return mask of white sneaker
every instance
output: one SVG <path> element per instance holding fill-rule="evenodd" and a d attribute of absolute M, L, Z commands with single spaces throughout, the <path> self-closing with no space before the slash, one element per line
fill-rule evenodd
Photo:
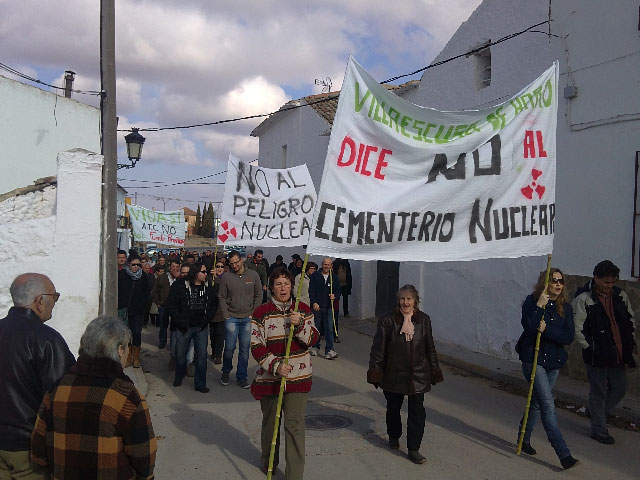
<path fill-rule="evenodd" d="M 338 353 L 333 350 L 331 350 L 323 357 L 326 359 L 332 360 L 338 357 Z"/>
<path fill-rule="evenodd" d="M 314 347 L 310 347 L 309 350 L 310 355 L 313 356 L 318 356 L 319 354 L 319 349 Z"/>

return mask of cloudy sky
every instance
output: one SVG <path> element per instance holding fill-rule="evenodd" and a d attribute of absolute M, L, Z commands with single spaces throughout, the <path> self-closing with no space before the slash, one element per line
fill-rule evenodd
<path fill-rule="evenodd" d="M 315 79 L 330 77 L 335 91 L 340 88 L 349 53 L 353 55 L 379 81 L 427 66 L 462 22 L 472 13 L 481 0 L 405 0 L 398 2 L 367 0 L 329 0 L 309 2 L 294 0 L 236 0 L 224 2 L 205 0 L 117 0 L 116 5 L 116 55 L 118 128 L 180 126 L 273 112 L 289 100 L 320 92 L 322 87 L 314 84 Z M 59 2 L 36 0 L 0 0 L 0 62 L 45 82 L 62 86 L 65 69 L 76 71 L 75 89 L 100 90 L 99 59 L 99 0 L 66 0 Z M 133 188 L 153 185 L 140 180 L 172 183 L 198 178 L 224 171 L 229 153 L 248 161 L 258 158 L 258 140 L 248 135 L 262 120 L 258 119 L 202 128 L 143 133 L 146 137 L 142 159 L 135 169 L 118 171 L 119 182 L 132 194 L 138 192 L 137 203 L 144 206 L 170 209 L 223 199 L 223 185 L 197 185 L 151 188 Z M 119 136 L 120 164 L 126 161 L 123 134 Z M 97 97 L 74 95 L 77 100 L 96 105 Z M 224 173 L 205 181 L 224 182 Z"/>

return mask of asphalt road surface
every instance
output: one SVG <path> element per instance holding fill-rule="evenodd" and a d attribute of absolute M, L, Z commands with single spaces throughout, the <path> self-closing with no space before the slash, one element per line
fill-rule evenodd
<path fill-rule="evenodd" d="M 524 410 L 524 398 L 502 391 L 493 382 L 444 366 L 445 382 L 435 386 L 425 397 L 427 420 L 421 451 L 428 461 L 422 465 L 413 465 L 406 457 L 406 437 L 401 438 L 399 452 L 387 448 L 384 395 L 365 382 L 371 337 L 342 328 L 340 344 L 335 346 L 340 356 L 337 360 L 313 359 L 313 386 L 307 411 L 305 479 L 533 479 L 578 478 L 623 480 L 640 478 L 640 434 L 611 428 L 616 444 L 609 446 L 599 444 L 590 438 L 588 419 L 558 409 L 559 424 L 574 457 L 581 463 L 569 471 L 563 471 L 541 425 L 537 425 L 531 443 L 538 451 L 537 456 L 515 455 L 518 422 Z M 143 363 L 149 387 L 147 397 L 159 446 L 156 467 L 156 479 L 261 479 L 266 477 L 260 471 L 260 408 L 249 392 L 236 386 L 233 370 L 230 385 L 220 386 L 220 367 L 208 361 L 207 384 L 212 390 L 207 394 L 194 392 L 192 378 L 186 378 L 181 387 L 172 387 L 173 373 L 168 371 L 169 350 L 159 351 L 156 347 L 157 329 L 150 326 L 143 334 Z M 284 478 L 284 438 L 280 454 L 282 461 L 275 478 Z M 256 362 L 250 359 L 250 377 L 255 371 Z M 403 421 L 406 429 L 406 401 L 403 410 Z"/>

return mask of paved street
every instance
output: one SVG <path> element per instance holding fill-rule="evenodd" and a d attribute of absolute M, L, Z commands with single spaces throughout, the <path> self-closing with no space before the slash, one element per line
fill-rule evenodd
<path fill-rule="evenodd" d="M 406 459 L 406 441 L 402 437 L 400 452 L 388 450 L 384 417 L 385 406 L 382 392 L 365 383 L 371 337 L 345 329 L 341 333 L 342 343 L 336 346 L 340 356 L 337 360 L 314 359 L 314 382 L 307 410 L 307 449 L 305 479 L 374 479 L 397 478 L 470 479 L 552 479 L 556 478 L 637 479 L 640 471 L 640 438 L 637 433 L 612 429 L 617 444 L 605 447 L 588 437 L 589 427 L 587 419 L 562 410 L 558 411 L 560 425 L 572 453 L 582 463 L 570 471 L 563 472 L 541 426 L 537 425 L 532 442 L 538 453 L 535 457 L 514 454 L 518 420 L 524 409 L 524 399 L 497 389 L 491 381 L 465 374 L 453 368 L 444 367 L 445 382 L 436 386 L 425 398 L 427 423 L 421 451 L 427 458 L 427 464 L 415 466 Z M 209 394 L 194 392 L 192 378 L 186 378 L 181 387 L 172 388 L 173 373 L 167 370 L 168 352 L 155 349 L 155 327 L 150 327 L 143 334 L 143 356 L 148 386 L 147 398 L 159 444 L 156 472 L 157 479 L 260 479 L 265 477 L 259 470 L 260 408 L 248 390 L 242 390 L 233 383 L 226 387 L 219 385 L 220 369 L 209 362 L 208 370 Z M 281 470 L 276 478 L 282 478 L 284 466 L 284 441 L 281 453 Z M 250 372 L 255 371 L 255 362 L 250 361 Z"/>

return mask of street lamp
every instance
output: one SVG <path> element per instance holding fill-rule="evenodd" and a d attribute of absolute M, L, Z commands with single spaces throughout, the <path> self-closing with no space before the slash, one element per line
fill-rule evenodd
<path fill-rule="evenodd" d="M 126 169 L 133 168 L 140 159 L 143 145 L 145 141 L 145 137 L 138 133 L 139 129 L 132 126 L 131 133 L 125 136 L 125 140 L 127 145 L 127 154 L 130 161 L 132 165 L 122 164 L 118 164 L 118 169 L 124 168 Z"/>

